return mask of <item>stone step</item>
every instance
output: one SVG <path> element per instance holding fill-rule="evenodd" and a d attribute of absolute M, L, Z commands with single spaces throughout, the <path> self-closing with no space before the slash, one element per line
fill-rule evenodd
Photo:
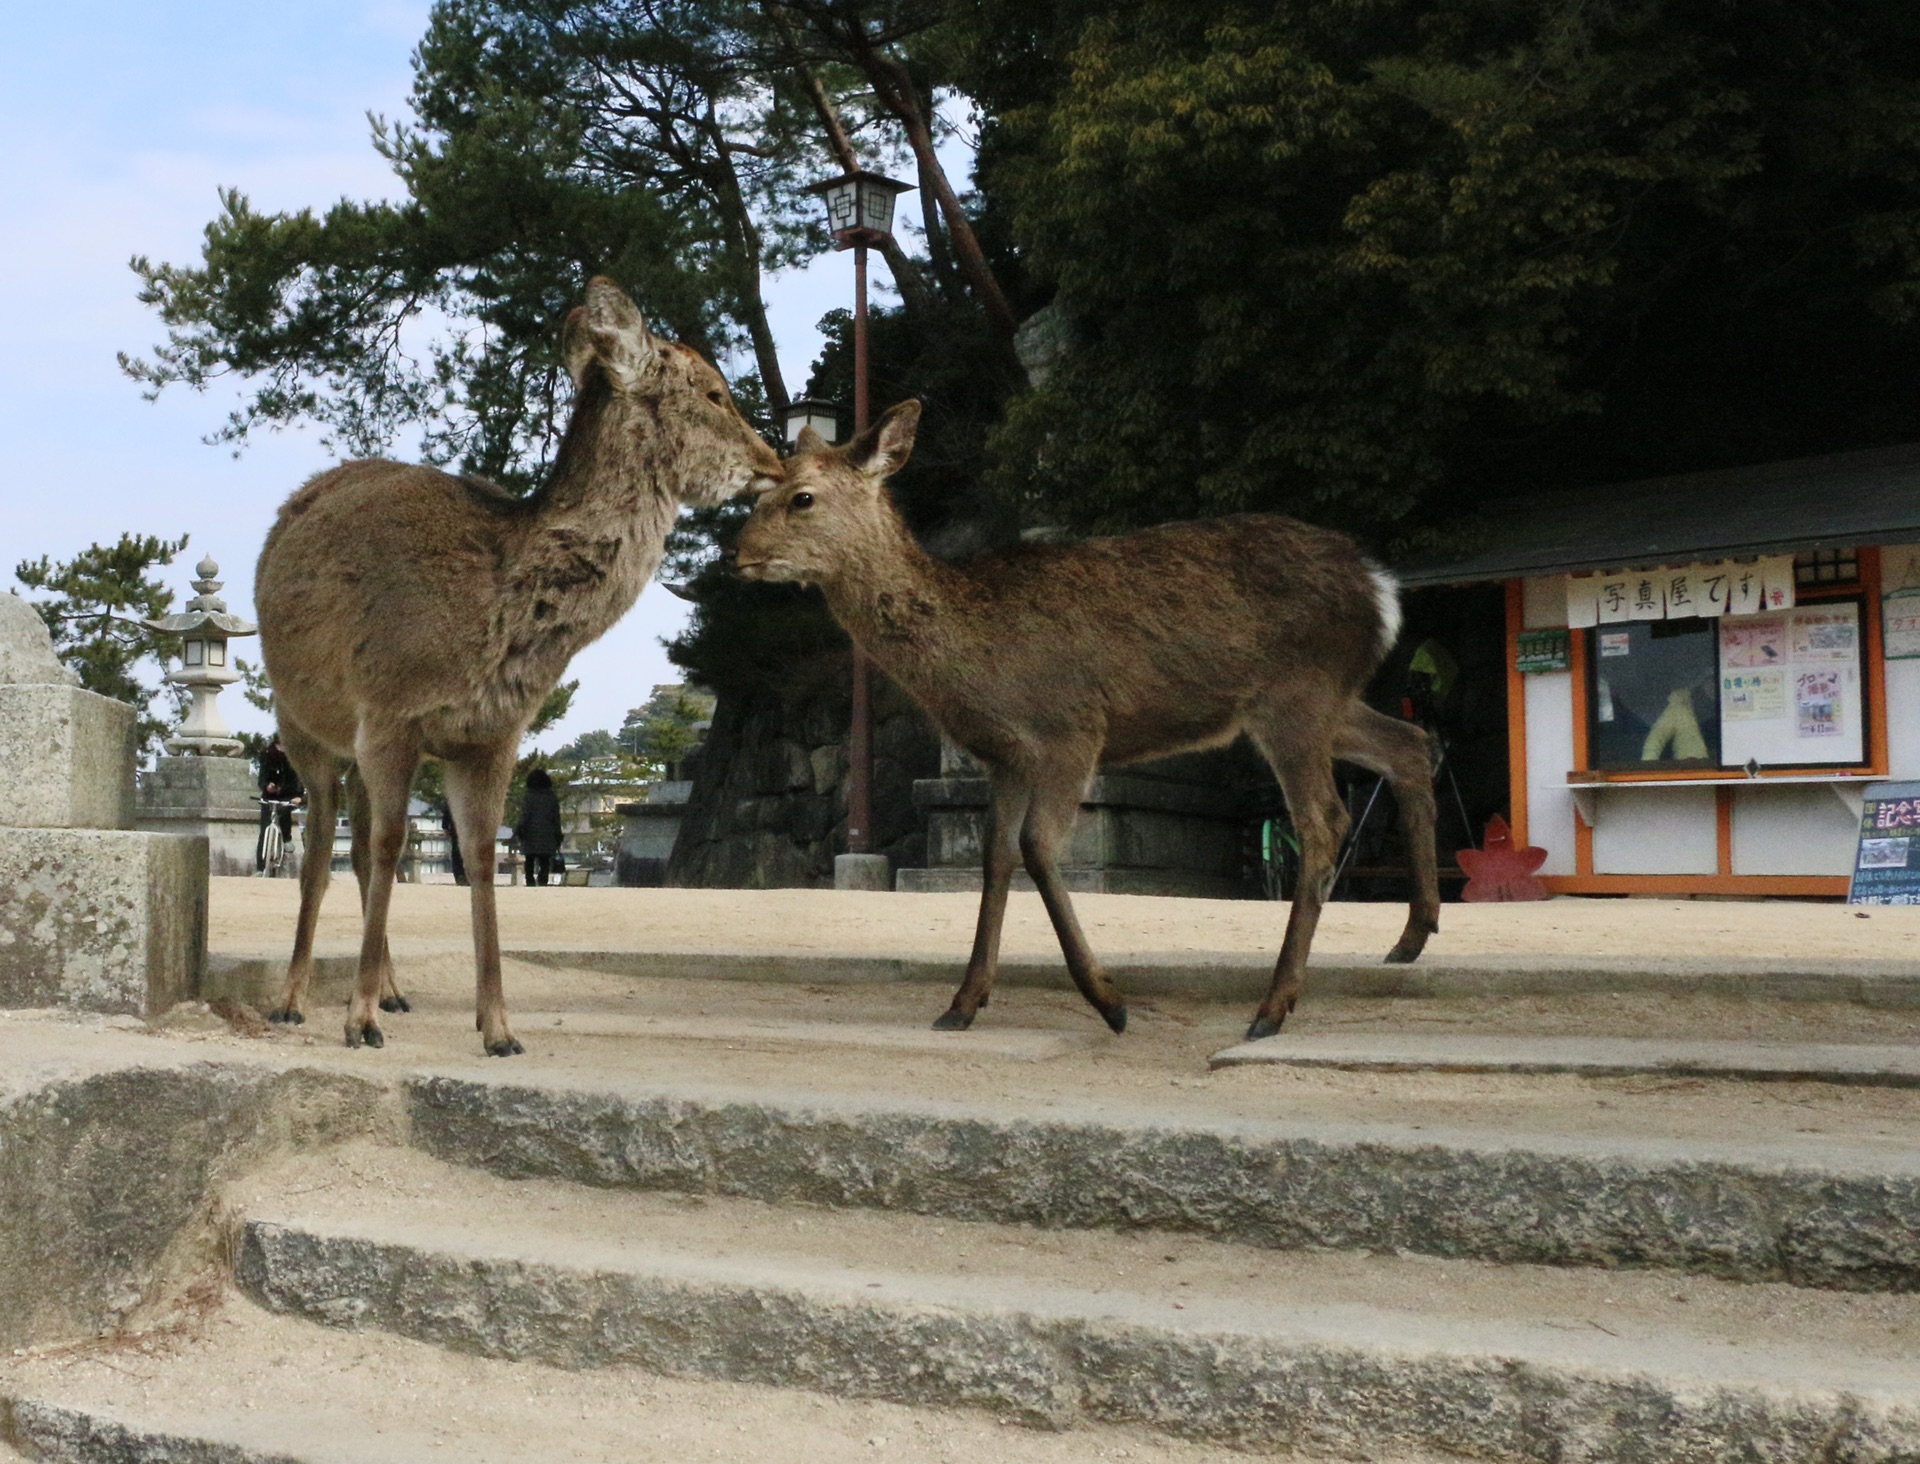
<path fill-rule="evenodd" d="M 1449 956 L 1429 954 L 1409 967 L 1338 955 L 1316 958 L 1308 974 L 1308 1000 L 1342 997 L 1478 1000 L 1499 997 L 1561 997 L 1618 993 L 1856 1004 L 1901 1012 L 1920 1008 L 1920 964 L 1901 961 L 1865 961 L 1825 966 L 1816 962 Z M 581 945 L 518 944 L 508 941 L 503 956 L 547 968 L 634 977 L 808 985 L 872 985 L 908 982 L 953 988 L 964 974 L 964 956 L 906 953 L 896 956 L 735 952 L 668 952 Z M 1112 960 L 1106 969 L 1129 997 L 1180 996 L 1251 1004 L 1264 996 L 1272 979 L 1273 955 L 1232 952 L 1209 957 L 1180 953 Z M 285 985 L 286 951 L 224 949 L 209 954 L 200 993 L 265 1006 L 279 997 Z M 1072 983 L 1058 958 L 1004 959 L 997 981 L 1003 987 L 1072 990 Z M 315 958 L 314 988 L 317 998 L 345 1000 L 353 980 L 358 958 L 337 949 Z M 395 941 L 397 965 L 419 955 L 468 952 L 468 941 L 423 941 Z"/>
<path fill-rule="evenodd" d="M 361 1333 L 373 1329 L 466 1353 L 574 1368 L 621 1366 L 939 1408 L 970 1408 L 1053 1429 L 1125 1424 L 1248 1449 L 1298 1448 L 1370 1459 L 1394 1450 L 1460 1452 L 1482 1458 L 1700 1461 L 1837 1458 L 1894 1463 L 1920 1451 L 1920 1377 L 1911 1364 L 1920 1330 L 1920 1297 L 1848 1295 L 1690 1278 L 1349 1254 L 1282 1260 L 1242 1246 L 1162 1233 L 1092 1234 L 676 1195 L 599 1192 L 560 1182 L 506 1182 L 366 1143 L 285 1165 L 228 1196 L 244 1219 L 236 1269 L 243 1289 L 269 1309 Z"/>
<path fill-rule="evenodd" d="M 1355 1036 L 1294 1035 L 1238 1044 L 1212 1055 L 1211 1068 L 1241 1066 L 1284 1066 L 1358 1071 L 1609 1075 L 1818 1082 L 1887 1087 L 1920 1087 L 1920 1046 L 1536 1036 L 1369 1033 Z"/>
<path fill-rule="evenodd" d="M 437 1459 L 459 1464 L 684 1464 L 691 1459 L 822 1463 L 866 1457 L 920 1464 L 994 1460 L 1014 1464 L 1083 1464 L 1120 1458 L 1143 1464 L 1202 1464 L 1219 1456 L 1210 1446 L 1135 1427 L 1101 1427 L 1065 1435 L 1013 1427 L 983 1411 L 927 1408 L 611 1366 L 588 1372 L 464 1354 L 375 1331 L 351 1334 L 268 1312 L 233 1296 L 191 1332 L 156 1339 L 147 1351 L 131 1338 L 114 1347 L 65 1347 L 0 1358 L 0 1461 L 40 1464 L 414 1464 Z M 1435 1456 L 1405 1453 L 1388 1464 L 1441 1464 Z"/>
<path fill-rule="evenodd" d="M 1910 1146 L 1763 1133 L 1722 1140 L 1424 1129 L 1378 1123 L 1278 1122 L 1104 1112 L 1086 1104 L 1050 1108 L 854 1098 L 687 1085 L 655 1090 L 527 1069 L 525 1080 L 425 1072 L 403 1081 L 412 1142 L 438 1157 L 512 1177 L 545 1177 L 614 1188 L 682 1190 L 1056 1228 L 1153 1227 L 1278 1249 L 1323 1247 L 1568 1266 L 1649 1267 L 1844 1290 L 1920 1291 L 1920 1156 Z"/>

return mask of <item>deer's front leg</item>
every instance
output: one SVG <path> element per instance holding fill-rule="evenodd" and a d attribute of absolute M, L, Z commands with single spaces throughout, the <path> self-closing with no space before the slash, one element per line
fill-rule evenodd
<path fill-rule="evenodd" d="M 445 770 L 449 803 L 465 858 L 475 875 L 469 882 L 476 971 L 476 1023 L 486 1052 L 493 1056 L 519 1055 L 525 1050 L 510 1031 L 504 999 L 497 925 L 496 895 L 493 877 L 496 832 L 503 819 L 516 739 L 503 747 L 480 750 L 456 763 L 449 760 Z"/>
<path fill-rule="evenodd" d="M 1019 843 L 1026 867 L 1040 893 L 1075 985 L 1116 1035 L 1125 1031 L 1128 1016 L 1125 1002 L 1100 965 L 1082 931 L 1057 865 L 1058 855 L 1070 839 L 1093 764 L 1090 758 L 1057 768 L 1037 786 Z"/>
<path fill-rule="evenodd" d="M 995 979 L 1000 939 L 1011 879 L 1018 859 L 1019 835 L 1031 796 L 1031 784 L 1023 778 L 996 771 L 992 773 L 990 801 L 983 830 L 983 887 L 974 943 L 965 977 L 948 1010 L 933 1023 L 936 1030 L 964 1030 L 970 1027 L 980 1007 L 987 1005 Z"/>
<path fill-rule="evenodd" d="M 1330 755 L 1314 747 L 1295 752 L 1274 736 L 1261 737 L 1256 730 L 1256 740 L 1275 767 L 1301 842 L 1302 870 L 1271 987 L 1245 1034 L 1250 1041 L 1275 1035 L 1294 1008 L 1303 987 L 1309 953 L 1323 905 L 1330 894 L 1340 849 L 1350 821 L 1334 787 Z"/>

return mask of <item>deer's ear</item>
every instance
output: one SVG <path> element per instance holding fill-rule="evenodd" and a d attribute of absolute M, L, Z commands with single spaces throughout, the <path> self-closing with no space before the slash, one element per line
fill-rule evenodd
<path fill-rule="evenodd" d="M 882 480 L 898 471 L 908 460 L 913 446 L 922 409 L 918 400 L 910 399 L 893 406 L 875 423 L 848 445 L 845 451 L 848 463 L 860 472 Z"/>
<path fill-rule="evenodd" d="M 563 335 L 563 349 L 568 370 L 577 387 L 582 384 L 588 366 L 597 359 L 606 369 L 617 387 L 631 389 L 655 362 L 660 351 L 639 310 L 617 286 L 603 277 L 596 277 L 588 283 L 586 304 L 569 313 Z"/>

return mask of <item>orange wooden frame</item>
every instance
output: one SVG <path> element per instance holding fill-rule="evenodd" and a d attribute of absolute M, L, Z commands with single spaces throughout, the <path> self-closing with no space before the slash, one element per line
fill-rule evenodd
<path fill-rule="evenodd" d="M 1550 893 L 1609 895 L 1680 895 L 1703 894 L 1790 897 L 1845 897 L 1849 883 L 1848 876 L 1783 876 L 1735 875 L 1732 870 L 1732 785 L 1716 785 L 1717 874 L 1709 875 L 1598 875 L 1593 868 L 1593 830 L 1578 816 L 1574 817 L 1576 874 L 1541 877 Z M 1885 778 L 1889 765 L 1888 718 L 1881 609 L 1881 555 L 1877 546 L 1859 550 L 1859 581 L 1854 585 L 1810 588 L 1795 596 L 1798 603 L 1864 595 L 1864 703 L 1868 720 L 1867 762 L 1833 772 Z M 1527 824 L 1527 754 L 1524 677 L 1517 669 L 1518 634 L 1524 627 L 1524 582 L 1511 579 L 1506 586 L 1508 723 L 1511 821 L 1517 843 L 1525 845 Z M 1588 766 L 1587 637 L 1574 631 L 1569 636 L 1574 766 Z M 1610 773 L 1599 786 L 1652 782 L 1671 783 L 1726 778 L 1726 770 Z M 1804 770 L 1784 769 L 1755 779 L 1804 775 Z"/>

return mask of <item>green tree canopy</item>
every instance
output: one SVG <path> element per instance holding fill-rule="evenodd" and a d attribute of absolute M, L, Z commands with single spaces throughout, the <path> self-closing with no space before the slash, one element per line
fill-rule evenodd
<path fill-rule="evenodd" d="M 159 681 L 164 659 L 179 645 L 176 637 L 149 629 L 143 622 L 169 614 L 175 593 L 155 575 L 188 545 L 187 535 L 175 540 L 124 533 L 113 545 L 94 544 L 69 560 L 53 561 L 48 555 L 16 564 L 14 574 L 21 584 L 48 597 L 31 601 L 49 629 L 57 655 L 78 675 L 83 688 L 131 704 L 139 711 L 138 731 L 144 755 L 157 755 L 184 705 L 185 693 Z M 171 691 L 170 717 L 155 716 L 149 705 L 164 691 Z"/>
<path fill-rule="evenodd" d="M 1015 401 L 999 445 L 998 481 L 1040 513 L 1098 526 L 1247 508 L 1281 508 L 1375 532 L 1450 513 L 1489 488 L 1614 478 L 1843 448 L 1920 436 L 1913 317 L 1920 272 L 1920 11 L 1893 0 L 1751 0 L 1709 7 L 1678 0 L 1288 0 L 1253 8 L 1232 0 L 1142 0 L 1036 11 L 1008 0 L 984 0 L 974 13 L 972 86 L 989 115 L 982 184 L 1015 241 L 1030 300 L 1050 292 L 1062 349 L 1042 388 Z"/>

